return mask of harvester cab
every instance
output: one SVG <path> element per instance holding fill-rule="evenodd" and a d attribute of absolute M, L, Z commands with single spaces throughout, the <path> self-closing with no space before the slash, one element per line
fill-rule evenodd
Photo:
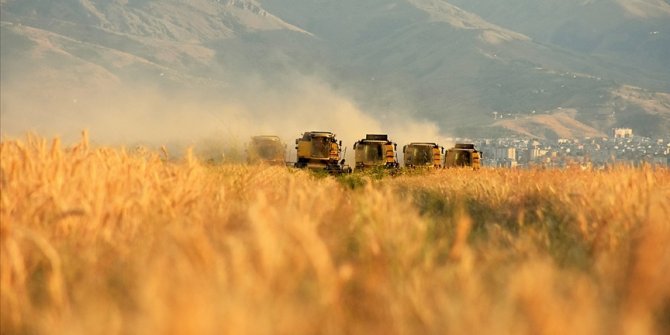
<path fill-rule="evenodd" d="M 391 169 L 397 169 L 399 166 L 396 153 L 397 148 L 397 144 L 389 140 L 387 134 L 366 134 L 365 138 L 358 141 L 354 144 L 353 148 L 355 152 L 355 167 L 357 171 L 377 167 L 381 167 Z"/>
<path fill-rule="evenodd" d="M 413 142 L 403 147 L 404 162 L 404 166 L 410 168 L 426 167 L 439 168 L 441 165 L 441 156 L 444 152 L 444 148 L 435 143 L 421 142 Z"/>
<path fill-rule="evenodd" d="M 283 143 L 278 136 L 266 135 L 261 136 L 253 136 L 247 148 L 247 162 L 250 164 L 255 164 L 284 165 L 286 164 L 286 144 Z"/>
<path fill-rule="evenodd" d="M 459 143 L 454 146 L 456 147 L 447 150 L 444 161 L 444 168 L 459 167 L 470 167 L 475 170 L 479 169 L 481 165 L 480 160 L 481 162 L 482 155 L 480 151 L 476 150 L 474 144 Z"/>
<path fill-rule="evenodd" d="M 313 170 L 323 170 L 335 174 L 351 172 L 351 168 L 345 164 L 344 158 L 340 161 L 342 154 L 342 142 L 337 140 L 335 135 L 331 132 L 319 131 L 311 131 L 303 134 L 301 138 L 296 139 L 297 161 L 294 166 L 297 168 L 307 168 Z"/>

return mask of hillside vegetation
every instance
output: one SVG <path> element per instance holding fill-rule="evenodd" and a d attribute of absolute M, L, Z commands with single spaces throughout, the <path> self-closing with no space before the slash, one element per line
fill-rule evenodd
<path fill-rule="evenodd" d="M 670 170 L 620 167 L 604 171 L 558 170 L 446 170 L 389 177 L 367 176 L 326 177 L 275 167 L 230 165 L 208 166 L 189 154 L 174 163 L 167 152 L 90 147 L 85 136 L 80 143 L 64 148 L 60 141 L 31 136 L 21 140 L 3 140 L 0 146 L 0 270 L 1 333 L 6 334 L 554 334 L 661 334 L 670 332 L 670 201 Z"/>

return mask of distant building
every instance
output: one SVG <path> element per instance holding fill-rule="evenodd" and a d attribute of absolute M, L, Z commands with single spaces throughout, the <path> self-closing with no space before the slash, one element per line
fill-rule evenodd
<path fill-rule="evenodd" d="M 496 148 L 495 155 L 495 157 L 499 159 L 503 159 L 516 160 L 516 148 L 512 147 L 498 147 L 500 148 Z"/>
<path fill-rule="evenodd" d="M 630 138 L 633 136 L 633 132 L 631 128 L 614 128 L 613 130 L 613 134 L 614 138 Z"/>
<path fill-rule="evenodd" d="M 533 161 L 545 155 L 546 153 L 546 151 L 540 149 L 540 148 L 536 146 L 531 148 L 528 151 L 528 159 L 529 161 Z"/>

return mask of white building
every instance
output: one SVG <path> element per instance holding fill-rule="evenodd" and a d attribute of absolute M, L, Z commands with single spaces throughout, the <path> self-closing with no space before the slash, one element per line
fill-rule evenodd
<path fill-rule="evenodd" d="M 614 138 L 630 138 L 633 136 L 633 132 L 631 128 L 614 128 L 613 130 L 613 134 Z"/>

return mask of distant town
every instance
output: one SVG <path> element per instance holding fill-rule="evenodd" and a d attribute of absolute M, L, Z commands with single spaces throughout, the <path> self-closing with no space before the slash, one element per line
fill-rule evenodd
<path fill-rule="evenodd" d="M 670 133 L 667 137 L 654 139 L 634 135 L 631 128 L 614 128 L 610 137 L 596 137 L 580 139 L 566 139 L 548 140 L 521 138 L 473 139 L 452 138 L 447 140 L 454 142 L 473 142 L 483 155 L 483 166 L 516 168 L 533 167 L 564 167 L 577 166 L 585 168 L 603 168 L 614 165 L 624 165 L 639 166 L 644 164 L 670 166 Z"/>

